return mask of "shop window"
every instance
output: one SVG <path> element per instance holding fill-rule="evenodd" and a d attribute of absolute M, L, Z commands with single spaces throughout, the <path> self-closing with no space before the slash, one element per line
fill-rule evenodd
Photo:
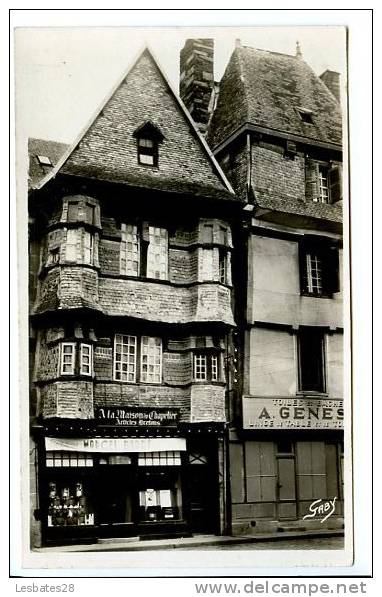
<path fill-rule="evenodd" d="M 61 375 L 73 375 L 75 371 L 75 367 L 76 347 L 75 343 L 61 343 Z"/>
<path fill-rule="evenodd" d="M 325 373 L 324 369 L 325 365 L 324 352 L 324 332 L 320 329 L 309 327 L 304 328 L 300 328 L 298 336 L 299 372 L 299 389 L 303 392 L 325 392 Z"/>
<path fill-rule="evenodd" d="M 114 379 L 119 381 L 130 382 L 136 382 L 136 363 L 137 341 L 136 336 L 117 334 L 116 333 L 114 343 Z"/>
<path fill-rule="evenodd" d="M 150 383 L 160 383 L 162 376 L 162 342 L 160 338 L 143 336 L 141 340 L 141 382 Z"/>
<path fill-rule="evenodd" d="M 83 526 L 94 525 L 94 514 L 92 506 L 89 499 L 89 492 L 81 479 L 71 481 L 55 480 L 48 481 L 48 497 L 49 501 L 48 510 L 48 518 L 47 523 L 49 527 Z"/>
<path fill-rule="evenodd" d="M 305 172 L 305 177 L 306 199 L 315 203 L 332 204 L 342 200 L 342 168 L 340 163 L 321 163 L 306 157 Z"/>
<path fill-rule="evenodd" d="M 181 466 L 181 456 L 179 451 L 163 451 L 161 452 L 145 452 L 139 453 L 138 458 L 138 466 Z"/>
<path fill-rule="evenodd" d="M 137 226 L 123 223 L 121 225 L 121 238 L 120 261 L 120 272 L 125 275 L 138 276 L 140 272 L 140 240 Z"/>
<path fill-rule="evenodd" d="M 58 451 L 48 451 L 46 454 L 46 465 L 48 468 L 55 467 L 93 467 L 93 457 L 91 453 L 68 452 Z"/>
<path fill-rule="evenodd" d="M 300 261 L 301 283 L 302 293 L 311 295 L 328 297 L 340 290 L 339 285 L 339 258 L 338 249 L 323 243 L 305 241 L 300 244 Z"/>
<path fill-rule="evenodd" d="M 194 354 L 194 381 L 209 381 L 216 382 L 220 381 L 220 356 L 217 354 L 212 354 L 209 352 L 198 352 Z"/>
<path fill-rule="evenodd" d="M 125 454 L 112 454 L 108 455 L 104 455 L 100 456 L 99 460 L 99 464 L 102 465 L 131 465 L 132 463 L 131 457 Z"/>
<path fill-rule="evenodd" d="M 166 229 L 149 226 L 149 244 L 147 250 L 147 277 L 166 280 L 168 277 L 168 234 Z"/>

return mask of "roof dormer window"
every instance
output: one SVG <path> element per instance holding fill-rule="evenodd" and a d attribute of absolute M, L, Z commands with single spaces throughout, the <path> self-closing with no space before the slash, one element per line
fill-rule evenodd
<path fill-rule="evenodd" d="M 305 108 L 300 108 L 300 106 L 297 110 L 299 116 L 302 122 L 306 124 L 314 124 L 312 116 L 312 111 Z"/>
<path fill-rule="evenodd" d="M 139 127 L 133 134 L 137 141 L 137 152 L 138 164 L 146 166 L 152 166 L 157 167 L 159 159 L 159 144 L 163 141 L 164 137 L 160 130 L 152 123 L 149 121 Z"/>
<path fill-rule="evenodd" d="M 53 165 L 49 157 L 47 156 L 41 155 L 37 155 L 37 159 L 40 165 L 47 166 L 51 166 Z"/>

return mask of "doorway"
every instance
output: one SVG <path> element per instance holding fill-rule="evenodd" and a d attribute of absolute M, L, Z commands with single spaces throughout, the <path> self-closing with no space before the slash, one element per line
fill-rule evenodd
<path fill-rule="evenodd" d="M 278 516 L 279 520 L 295 520 L 297 517 L 296 490 L 296 476 L 295 463 L 294 446 L 292 442 L 286 441 L 277 443 L 277 490 Z"/>

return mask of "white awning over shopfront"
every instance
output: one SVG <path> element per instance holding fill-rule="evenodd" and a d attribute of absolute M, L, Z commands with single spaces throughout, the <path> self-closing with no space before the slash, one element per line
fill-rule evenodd
<path fill-rule="evenodd" d="M 64 451 L 87 452 L 112 453 L 150 452 L 179 451 L 186 451 L 186 440 L 183 438 L 79 438 L 57 438 L 45 437 L 45 445 L 47 451 Z"/>

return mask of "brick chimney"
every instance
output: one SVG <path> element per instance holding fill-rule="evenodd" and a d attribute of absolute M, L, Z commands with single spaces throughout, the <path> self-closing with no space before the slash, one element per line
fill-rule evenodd
<path fill-rule="evenodd" d="M 340 103 L 340 74 L 334 71 L 326 70 L 321 74 L 319 78 L 321 79 L 337 100 Z"/>
<path fill-rule="evenodd" d="M 189 111 L 200 131 L 204 133 L 210 116 L 209 109 L 211 97 L 214 87 L 214 39 L 187 39 L 180 53 L 180 96 Z"/>

